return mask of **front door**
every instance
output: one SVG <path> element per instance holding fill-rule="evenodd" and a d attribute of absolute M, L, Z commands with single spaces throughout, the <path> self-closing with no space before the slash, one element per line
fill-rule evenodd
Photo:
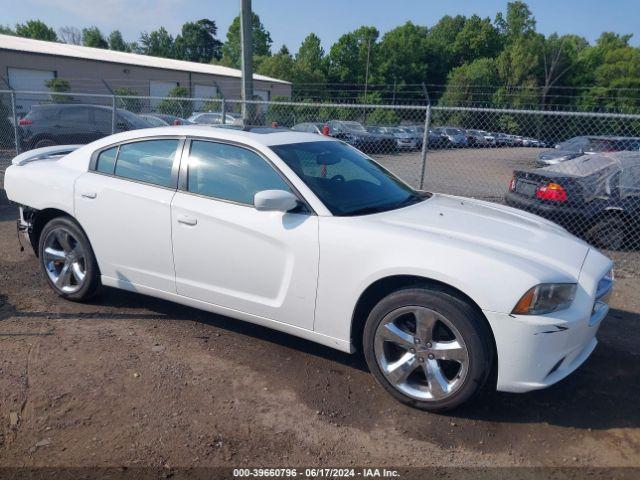
<path fill-rule="evenodd" d="M 192 140 L 186 172 L 187 177 L 173 199 L 171 215 L 177 292 L 181 295 L 253 315 L 309 329 L 313 328 L 319 253 L 317 216 L 307 211 L 288 213 L 258 211 L 253 206 L 253 197 L 256 192 L 264 190 L 290 190 L 289 186 L 276 170 L 260 155 L 253 151 L 239 146 L 203 140 Z"/>

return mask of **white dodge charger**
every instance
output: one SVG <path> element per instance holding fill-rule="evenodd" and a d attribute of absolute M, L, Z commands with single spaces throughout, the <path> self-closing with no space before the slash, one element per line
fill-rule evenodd
<path fill-rule="evenodd" d="M 239 131 L 200 126 L 180 126 L 124 132 L 81 146 L 58 146 L 30 151 L 17 156 L 6 172 L 5 187 L 9 199 L 20 205 L 19 229 L 27 234 L 50 286 L 62 297 L 79 302 L 93 295 L 100 285 L 135 291 L 284 331 L 346 352 L 362 351 L 373 375 L 388 392 L 403 403 L 426 410 L 445 411 L 466 402 L 488 382 L 500 391 L 523 392 L 546 387 L 569 375 L 587 359 L 596 346 L 596 331 L 608 311 L 607 299 L 613 284 L 612 261 L 552 222 L 515 209 L 475 200 L 415 191 L 364 154 L 341 141 L 312 134 L 269 130 Z"/>

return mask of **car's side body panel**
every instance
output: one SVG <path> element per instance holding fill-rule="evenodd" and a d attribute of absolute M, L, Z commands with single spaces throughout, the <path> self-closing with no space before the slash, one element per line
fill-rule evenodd
<path fill-rule="evenodd" d="M 309 329 L 313 328 L 318 262 L 318 217 L 311 214 L 283 214 L 279 212 L 260 212 L 252 207 L 178 191 L 173 199 L 172 214 L 173 247 L 177 289 L 177 294 L 266 318 Z"/>
<path fill-rule="evenodd" d="M 87 171 L 77 179 L 75 191 L 75 217 L 84 229 L 92 245 L 102 275 L 127 281 L 170 292 L 175 292 L 175 283 L 172 253 L 171 230 L 171 202 L 176 190 L 136 182 L 121 178 Z"/>

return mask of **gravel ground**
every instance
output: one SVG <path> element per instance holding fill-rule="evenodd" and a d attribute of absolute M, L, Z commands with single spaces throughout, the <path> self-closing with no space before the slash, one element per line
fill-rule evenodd
<path fill-rule="evenodd" d="M 0 466 L 128 467 L 289 466 L 561 466 L 640 467 L 640 305 L 638 277 L 620 278 L 612 300 L 613 309 L 601 328 L 599 346 L 589 361 L 570 378 L 546 390 L 521 395 L 490 393 L 451 415 L 426 414 L 395 403 L 374 381 L 358 355 L 351 356 L 260 327 L 132 293 L 106 289 L 88 304 L 77 304 L 58 299 L 47 286 L 30 251 L 20 252 L 15 232 L 15 211 L 0 193 Z"/>

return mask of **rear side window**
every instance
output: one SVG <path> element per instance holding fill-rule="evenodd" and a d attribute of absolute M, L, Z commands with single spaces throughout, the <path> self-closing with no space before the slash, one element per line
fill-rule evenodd
<path fill-rule="evenodd" d="M 97 161 L 96 170 L 103 173 L 113 174 L 115 168 L 118 146 L 110 149 L 103 151 L 99 154 Z"/>
<path fill-rule="evenodd" d="M 264 190 L 276 189 L 290 191 L 289 187 L 276 171 L 262 158 L 254 152 L 244 148 L 226 144 L 204 141 L 192 141 L 188 167 L 188 180 L 187 191 L 194 193 L 253 206 L 255 193 Z"/>
<path fill-rule="evenodd" d="M 172 139 L 150 140 L 124 144 L 119 147 L 114 174 L 121 177 L 167 187 L 172 187 L 172 168 L 179 141 Z M 98 164 L 99 169 L 100 163 L 99 157 Z"/>
<path fill-rule="evenodd" d="M 89 110 L 85 107 L 69 107 L 60 109 L 59 118 L 64 122 L 73 123 L 79 126 L 86 127 L 90 120 L 89 117 Z"/>

